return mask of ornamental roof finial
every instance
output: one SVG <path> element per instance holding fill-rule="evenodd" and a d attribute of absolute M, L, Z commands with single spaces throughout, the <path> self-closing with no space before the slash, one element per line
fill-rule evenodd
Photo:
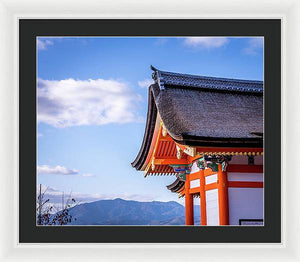
<path fill-rule="evenodd" d="M 150 65 L 150 69 L 153 71 L 157 71 L 159 70 L 154 67 L 155 66 Z"/>

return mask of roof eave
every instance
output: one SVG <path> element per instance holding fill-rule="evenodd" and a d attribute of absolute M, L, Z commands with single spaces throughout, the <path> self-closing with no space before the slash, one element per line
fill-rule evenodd
<path fill-rule="evenodd" d="M 157 110 L 152 92 L 152 85 L 149 86 L 148 103 L 147 120 L 146 124 L 145 129 L 142 145 L 138 154 L 135 160 L 130 164 L 135 168 L 140 171 L 143 165 L 146 160 L 151 144 L 152 139 L 155 127 L 156 120 L 157 116 Z"/>
<path fill-rule="evenodd" d="M 182 139 L 178 140 L 174 138 L 174 141 L 180 144 L 190 146 L 197 146 L 224 147 L 233 147 L 240 148 L 238 147 L 247 148 L 262 148 L 263 146 L 263 138 L 234 138 L 212 137 L 200 137 L 196 136 L 182 135 Z"/>

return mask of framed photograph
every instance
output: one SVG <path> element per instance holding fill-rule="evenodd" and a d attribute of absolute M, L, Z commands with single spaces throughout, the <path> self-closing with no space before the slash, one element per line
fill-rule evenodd
<path fill-rule="evenodd" d="M 297 201 L 299 178 L 293 168 L 297 162 L 299 94 L 297 84 L 300 56 L 298 45 L 300 32 L 298 25 L 300 6 L 297 1 L 280 2 L 246 1 L 238 5 L 234 2 L 217 0 L 212 2 L 193 1 L 172 3 L 155 1 L 139 3 L 116 1 L 109 3 L 88 0 L 82 3 L 52 0 L 41 3 L 0 0 L 0 24 L 2 35 L 0 43 L 0 62 L 2 131 L 0 152 L 3 170 L 0 191 L 3 211 L 1 217 L 1 261 L 64 260 L 146 261 L 219 260 L 242 261 L 264 260 L 275 261 L 299 261 L 298 249 L 299 205 Z"/>
<path fill-rule="evenodd" d="M 280 118 L 273 119 L 271 115 L 280 115 L 280 97 L 281 21 L 276 19 L 212 20 L 194 19 L 140 20 L 59 20 L 23 19 L 19 21 L 20 45 L 20 201 L 20 242 L 67 242 L 126 243 L 130 242 L 231 243 L 281 243 L 281 164 L 279 154 L 271 148 L 280 138 Z M 30 209 L 32 199 L 36 199 L 36 209 Z M 251 227 L 250 219 L 262 221 Z M 73 232 L 80 232 L 77 237 L 70 237 Z M 180 234 L 180 239 L 173 238 L 173 234 Z"/>

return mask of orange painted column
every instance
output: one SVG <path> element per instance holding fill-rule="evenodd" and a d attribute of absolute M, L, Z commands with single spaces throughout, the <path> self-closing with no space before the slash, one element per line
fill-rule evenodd
<path fill-rule="evenodd" d="M 220 164 L 218 164 L 218 174 L 217 172 L 218 180 L 218 184 L 217 182 L 218 188 L 219 208 L 219 224 L 222 225 L 229 225 L 229 217 L 228 198 L 228 188 L 227 173 L 222 171 L 222 165 Z"/>
<path fill-rule="evenodd" d="M 205 181 L 204 170 L 200 170 L 200 201 L 201 221 L 201 225 L 207 225 L 206 210 L 206 202 L 205 185 Z"/>
<path fill-rule="evenodd" d="M 193 203 L 193 195 L 189 193 L 190 187 L 190 181 L 189 176 L 190 175 L 186 174 L 185 189 L 185 213 L 186 225 L 194 225 L 194 220 Z"/>

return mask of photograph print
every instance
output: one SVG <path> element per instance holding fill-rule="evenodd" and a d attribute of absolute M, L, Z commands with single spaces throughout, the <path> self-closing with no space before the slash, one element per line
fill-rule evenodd
<path fill-rule="evenodd" d="M 264 226 L 264 220 L 264 67 L 264 37 L 206 37 L 36 37 L 37 71 L 37 162 L 36 193 L 36 225 L 41 226 L 200 226 Z"/>

